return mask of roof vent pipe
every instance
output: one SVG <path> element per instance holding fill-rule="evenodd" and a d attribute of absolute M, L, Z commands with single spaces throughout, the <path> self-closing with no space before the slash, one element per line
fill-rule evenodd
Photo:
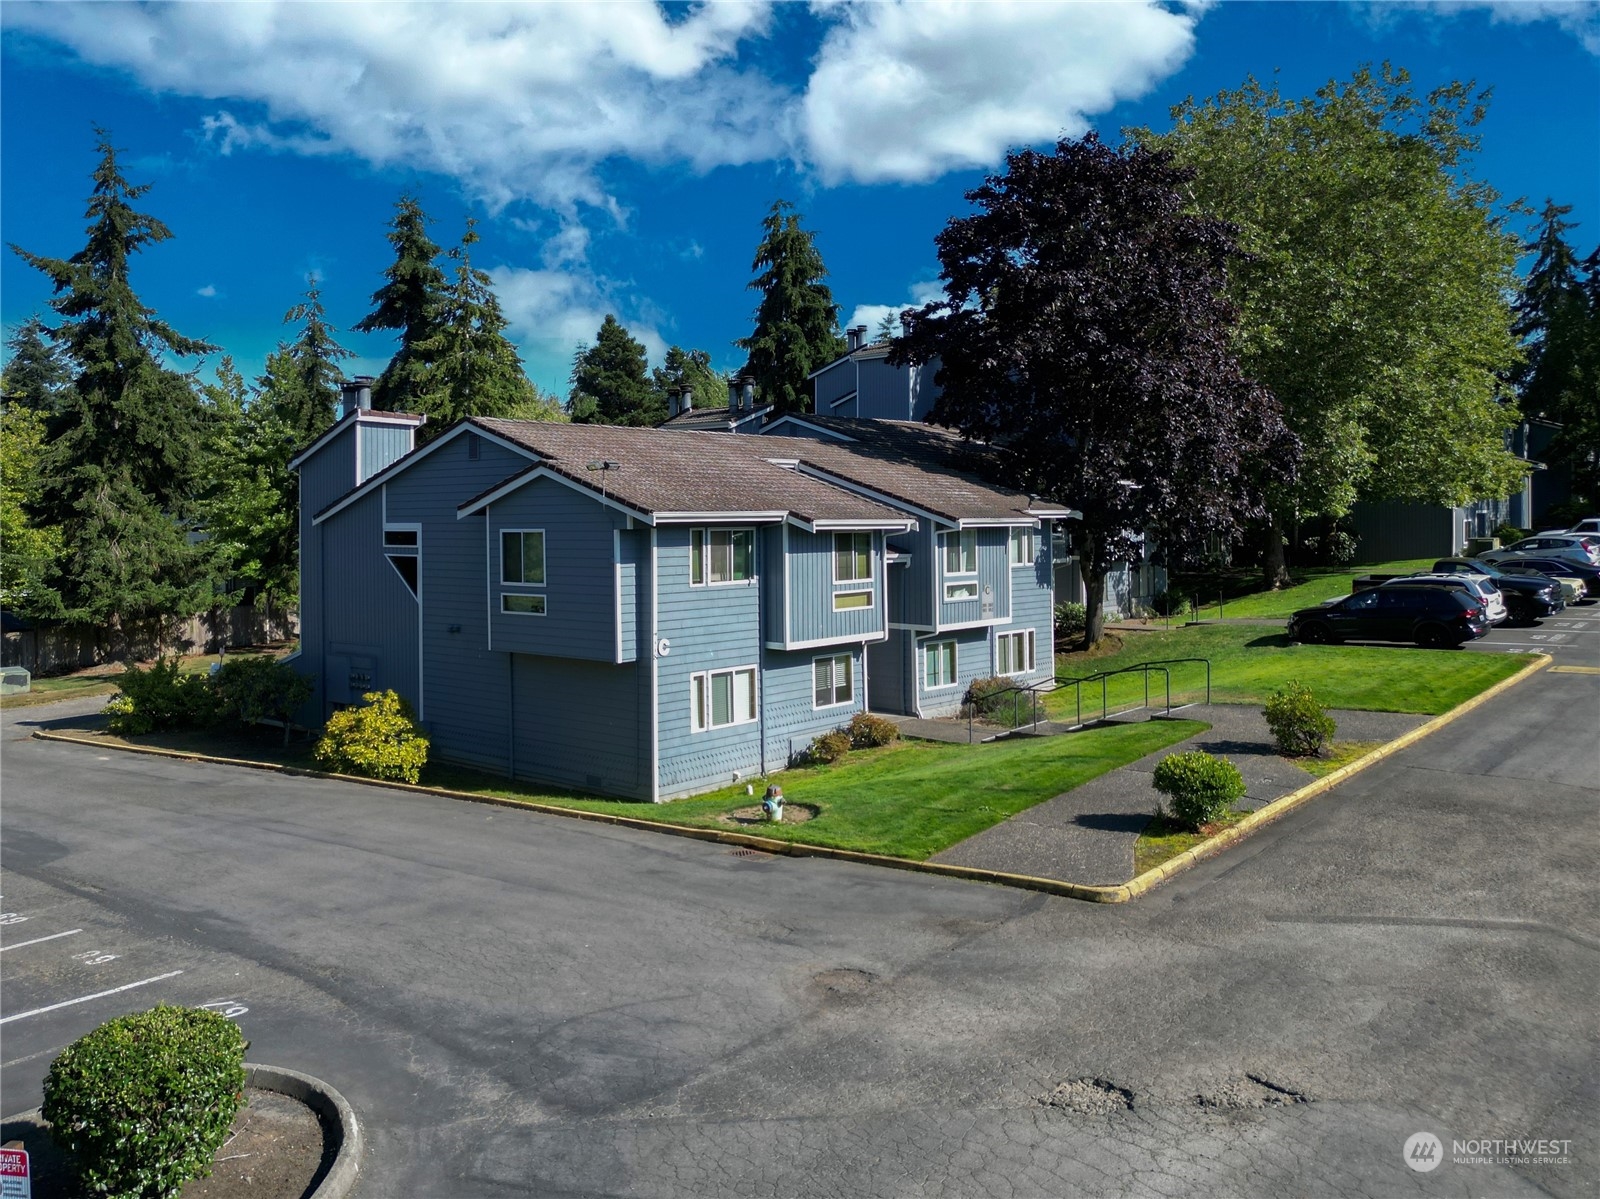
<path fill-rule="evenodd" d="M 372 406 L 371 386 L 374 381 L 372 376 L 356 376 L 351 380 L 341 383 L 341 417 L 349 415 L 353 412 L 370 410 Z"/>
<path fill-rule="evenodd" d="M 854 326 L 846 330 L 847 353 L 853 352 L 860 347 L 858 332 Z"/>
<path fill-rule="evenodd" d="M 693 387 L 686 383 L 681 386 L 679 396 L 679 412 L 688 414 L 693 409 Z"/>
<path fill-rule="evenodd" d="M 741 405 L 744 411 L 753 411 L 754 405 L 754 382 L 746 377 L 741 384 Z"/>
<path fill-rule="evenodd" d="M 731 377 L 727 383 L 728 401 L 727 405 L 730 412 L 736 411 L 739 403 L 739 385 L 737 377 Z"/>

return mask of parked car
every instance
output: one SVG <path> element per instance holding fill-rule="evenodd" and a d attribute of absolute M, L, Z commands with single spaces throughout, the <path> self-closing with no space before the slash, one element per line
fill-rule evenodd
<path fill-rule="evenodd" d="M 1600 534 L 1600 516 L 1592 516 L 1578 522 L 1566 531 L 1575 534 Z"/>
<path fill-rule="evenodd" d="M 1503 569 L 1518 567 L 1530 568 L 1551 577 L 1570 577 L 1582 580 L 1586 596 L 1593 598 L 1600 594 L 1600 567 L 1576 562 L 1569 558 L 1541 557 L 1528 556 L 1497 563 Z"/>
<path fill-rule="evenodd" d="M 1384 587 L 1442 586 L 1466 591 L 1484 606 L 1486 621 L 1492 626 L 1504 623 L 1509 615 L 1504 598 L 1493 580 L 1483 575 L 1446 572 L 1442 573 L 1422 573 L 1396 578 L 1380 585 Z"/>
<path fill-rule="evenodd" d="M 1488 563 L 1466 558 L 1448 558 L 1437 561 L 1433 567 L 1434 573 L 1461 574 L 1472 577 L 1486 577 L 1494 583 L 1501 593 L 1511 621 L 1518 623 L 1529 623 L 1562 610 L 1565 606 L 1564 591 L 1559 582 L 1545 575 L 1533 573 L 1518 574 Z M 1581 579 L 1575 593 L 1581 594 Z"/>
<path fill-rule="evenodd" d="M 1564 533 L 1553 535 L 1543 535 L 1526 538 L 1501 549 L 1488 551 L 1477 556 L 1489 562 L 1532 556 L 1569 560 L 1593 566 L 1600 562 L 1600 551 L 1590 546 L 1584 535 Z"/>
<path fill-rule="evenodd" d="M 1298 610 L 1287 623 L 1290 638 L 1308 644 L 1334 643 L 1349 640 L 1376 641 L 1409 641 L 1425 647 L 1455 646 L 1484 636 L 1489 629 L 1484 605 L 1464 589 L 1441 586 L 1384 586 L 1357 592 L 1335 604 Z"/>
<path fill-rule="evenodd" d="M 1504 573 L 1536 580 L 1546 580 L 1557 585 L 1561 592 L 1564 603 L 1571 604 L 1582 601 L 1586 593 L 1585 580 L 1580 577 L 1559 573 L 1551 573 L 1551 570 L 1542 571 L 1513 561 L 1497 564 L 1496 568 Z"/>

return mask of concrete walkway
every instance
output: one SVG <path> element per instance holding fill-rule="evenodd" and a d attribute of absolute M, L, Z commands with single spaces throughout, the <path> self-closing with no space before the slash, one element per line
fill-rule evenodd
<path fill-rule="evenodd" d="M 1118 885 L 1133 877 L 1135 841 L 1161 800 L 1150 781 L 1156 764 L 1169 753 L 1198 748 L 1226 757 L 1241 769 L 1248 791 L 1239 807 L 1251 811 L 1312 781 L 1310 773 L 1277 755 L 1259 706 L 1218 704 L 1187 707 L 1180 716 L 1209 723 L 1211 729 L 1097 778 L 1069 792 L 1039 804 L 933 857 L 935 861 L 1091 884 Z M 1338 725 L 1339 741 L 1388 741 L 1430 718 L 1411 714 L 1330 710 Z"/>

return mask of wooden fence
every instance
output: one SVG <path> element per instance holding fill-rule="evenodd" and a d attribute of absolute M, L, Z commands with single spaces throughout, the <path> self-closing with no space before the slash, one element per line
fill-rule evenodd
<path fill-rule="evenodd" d="M 36 677 L 57 675 L 110 662 L 151 659 L 162 653 L 215 653 L 221 647 L 238 648 L 286 640 L 298 635 L 296 615 L 278 610 L 239 607 L 172 622 L 164 628 L 129 635 L 83 626 L 57 625 L 4 633 L 0 665 L 23 667 Z"/>

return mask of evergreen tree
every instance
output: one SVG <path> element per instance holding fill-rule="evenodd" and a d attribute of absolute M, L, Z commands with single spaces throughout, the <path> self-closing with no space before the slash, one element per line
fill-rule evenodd
<path fill-rule="evenodd" d="M 750 354 L 746 370 L 754 377 L 760 402 L 775 404 L 779 413 L 807 411 L 810 403 L 808 374 L 844 353 L 844 340 L 837 332 L 838 308 L 826 283 L 826 269 L 812 233 L 801 228 L 799 216 L 785 200 L 776 202 L 763 222 L 764 235 L 751 267 L 757 275 L 748 288 L 762 293 L 753 334 L 735 343 Z"/>
<path fill-rule="evenodd" d="M 307 444 L 331 425 L 340 400 L 343 371 L 339 363 L 356 355 L 336 341 L 337 329 L 327 322 L 316 281 L 309 279 L 305 297 L 285 314 L 284 323 L 303 322 L 300 335 L 291 345 L 283 346 L 268 360 L 267 373 L 263 381 L 276 416 L 288 425 L 302 442 Z"/>
<path fill-rule="evenodd" d="M 49 416 L 57 415 L 66 402 L 64 392 L 71 379 L 71 372 L 47 337 L 42 321 L 34 313 L 15 330 L 7 344 L 10 354 L 0 378 L 0 392 L 6 406 L 21 405 Z"/>
<path fill-rule="evenodd" d="M 663 365 L 652 371 L 652 387 L 666 406 L 668 390 L 688 385 L 691 390 L 693 407 L 697 409 L 724 407 L 727 402 L 727 383 L 711 366 L 709 353 L 702 350 L 685 350 L 675 344 L 666 353 Z"/>
<path fill-rule="evenodd" d="M 660 424 L 666 417 L 664 396 L 655 391 L 646 372 L 646 350 L 612 314 L 607 314 L 597 334 L 596 344 L 576 353 L 571 378 L 572 388 L 569 399 L 569 411 L 573 420 L 582 423 L 643 426 Z"/>
<path fill-rule="evenodd" d="M 130 283 L 130 256 L 173 235 L 161 221 L 132 207 L 149 185 L 131 186 L 121 173 L 109 134 L 96 128 L 100 158 L 88 207 L 87 245 L 67 260 L 13 250 L 52 280 L 56 295 L 49 304 L 62 320 L 50 335 L 75 372 L 72 387 L 46 454 L 44 484 L 36 506 L 41 522 L 61 528 L 62 550 L 49 583 L 62 595 L 66 618 L 115 629 L 200 610 L 207 600 L 206 556 L 194 548 L 187 533 L 202 465 L 202 413 L 191 379 L 163 365 L 162 356 L 190 357 L 214 348 L 177 333 L 140 302 Z"/>
<path fill-rule="evenodd" d="M 470 250 L 479 239 L 475 229 L 476 221 L 469 219 L 460 246 L 448 252 L 456 266 L 455 280 L 445 297 L 442 315 L 434 335 L 417 345 L 418 354 L 428 362 L 424 388 L 412 410 L 429 415 L 431 424 L 423 429 L 433 436 L 458 419 L 472 415 L 504 417 L 537 403 L 537 391 L 527 378 L 519 354 L 504 334 L 507 324 L 487 273 L 471 265 Z"/>
<path fill-rule="evenodd" d="M 373 387 L 374 407 L 392 411 L 406 410 L 417 404 L 428 388 L 429 359 L 421 347 L 438 336 L 448 306 L 446 277 L 435 261 L 441 250 L 426 234 L 430 221 L 416 197 L 401 196 L 387 237 L 395 251 L 395 261 L 385 273 L 386 283 L 371 297 L 375 309 L 353 328 L 362 334 L 391 329 L 399 334 L 400 347 Z"/>

